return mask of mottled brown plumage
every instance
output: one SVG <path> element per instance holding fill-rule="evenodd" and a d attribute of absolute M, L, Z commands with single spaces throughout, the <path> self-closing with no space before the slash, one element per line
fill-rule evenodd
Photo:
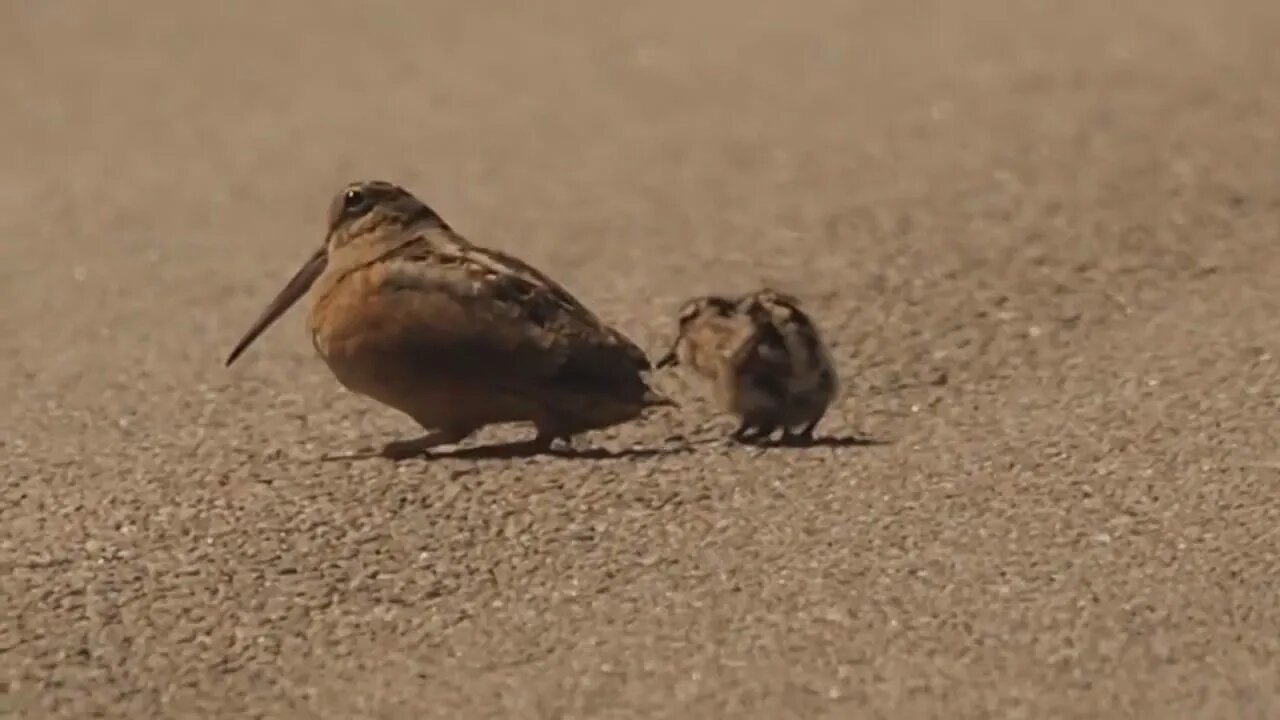
<path fill-rule="evenodd" d="M 660 367 L 682 365 L 711 383 L 715 403 L 723 410 L 739 417 L 741 422 L 734 434 L 734 439 L 767 439 L 780 427 L 786 440 L 807 441 L 836 393 L 836 374 L 816 328 L 793 297 L 766 288 L 735 298 L 713 295 L 695 298 L 685 303 L 681 310 L 678 335 L 670 351 L 656 365 Z"/>
<path fill-rule="evenodd" d="M 765 288 L 739 298 L 738 306 L 761 331 L 761 344 L 771 348 L 774 354 L 786 356 L 785 401 L 777 421 L 784 433 L 784 440 L 808 441 L 838 392 L 838 376 L 826 345 L 816 325 L 794 296 Z"/>
<path fill-rule="evenodd" d="M 405 189 L 383 181 L 351 183 L 330 203 L 327 239 L 262 315 L 227 359 L 229 364 L 300 296 L 310 290 L 308 325 L 315 349 L 344 387 L 406 413 L 431 433 L 414 440 L 388 443 L 381 453 L 392 458 L 413 455 L 440 444 L 457 442 L 487 424 L 530 421 L 538 430 L 530 449 L 545 449 L 556 439 L 629 421 L 651 406 L 672 404 L 649 388 L 642 375 L 651 365 L 643 352 L 617 330 L 605 324 L 562 286 L 514 256 L 472 244 L 449 227 L 439 216 Z"/>

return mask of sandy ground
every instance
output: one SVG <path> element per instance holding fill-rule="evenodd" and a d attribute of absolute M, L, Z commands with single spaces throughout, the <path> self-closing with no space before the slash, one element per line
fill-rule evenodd
<path fill-rule="evenodd" d="M 0 717 L 535 718 L 1277 718 L 1280 709 L 1280 5 L 1270 0 L 814 2 L 475 3 L 170 3 L 8 2 L 0 13 L 0 289 Z M 696 386 L 673 374 L 655 379 L 682 407 L 588 439 L 619 458 L 320 463 L 320 456 L 412 434 L 410 421 L 341 390 L 314 355 L 295 310 L 230 371 L 221 362 L 240 333 L 321 237 L 325 202 L 345 181 L 375 176 L 407 184 L 472 240 L 510 250 L 544 268 L 655 355 L 686 295 L 772 283 L 799 292 L 831 338 L 845 391 L 819 433 L 880 443 L 766 451 L 723 445 L 731 420 L 714 416 Z M 474 442 L 495 442 L 520 430 L 487 432 Z"/>

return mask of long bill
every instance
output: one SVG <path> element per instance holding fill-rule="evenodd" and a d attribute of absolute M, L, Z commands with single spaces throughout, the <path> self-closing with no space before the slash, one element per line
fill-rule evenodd
<path fill-rule="evenodd" d="M 326 248 L 322 245 L 294 275 L 280 292 L 271 302 L 231 352 L 224 365 L 229 366 L 275 321 L 303 296 L 325 269 L 327 262 Z"/>

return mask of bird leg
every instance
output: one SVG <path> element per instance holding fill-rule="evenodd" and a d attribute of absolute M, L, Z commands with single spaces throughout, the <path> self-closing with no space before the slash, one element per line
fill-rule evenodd
<path fill-rule="evenodd" d="M 537 425 L 537 435 L 532 439 L 503 444 L 500 448 L 503 456 L 525 456 L 543 454 L 550 451 L 554 442 L 558 439 L 568 439 L 568 435 L 558 426 Z"/>
<path fill-rule="evenodd" d="M 557 440 L 563 441 L 567 445 L 572 445 L 574 435 L 582 430 L 572 430 L 560 424 L 553 425 L 538 425 L 537 430 L 537 435 L 531 442 L 531 447 L 538 452 L 544 452 L 549 451 Z"/>
<path fill-rule="evenodd" d="M 771 422 L 765 422 L 758 426 L 756 434 L 753 436 L 752 441 L 758 443 L 770 441 L 773 434 L 777 429 L 777 425 Z"/>
<path fill-rule="evenodd" d="M 789 444 L 796 445 L 803 445 L 812 444 L 814 440 L 814 431 L 819 421 L 814 420 L 795 432 L 784 430 L 783 441 Z"/>
<path fill-rule="evenodd" d="M 754 418 L 744 418 L 737 430 L 731 436 L 732 440 L 743 443 L 758 443 L 769 439 L 778 427 L 775 422 Z"/>
<path fill-rule="evenodd" d="M 394 441 L 385 444 L 379 453 L 381 457 L 394 460 L 399 460 L 424 455 L 428 450 L 442 445 L 453 444 L 461 441 L 474 432 L 476 428 L 466 427 L 464 428 L 451 428 L 434 431 L 413 439 Z"/>

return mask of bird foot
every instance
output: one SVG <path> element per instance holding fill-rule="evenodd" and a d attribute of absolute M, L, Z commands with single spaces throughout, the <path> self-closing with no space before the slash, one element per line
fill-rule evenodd
<path fill-rule="evenodd" d="M 427 455 L 431 449 L 444 445 L 455 444 L 471 434 L 472 430 L 442 430 L 429 433 L 419 437 L 406 440 L 388 442 L 378 451 L 377 456 L 392 460 L 400 460 Z"/>
<path fill-rule="evenodd" d="M 758 445 L 769 442 L 777 427 L 767 425 L 763 426 L 745 425 L 745 424 L 731 435 L 732 441 L 742 444 L 747 444 Z"/>
<path fill-rule="evenodd" d="M 429 450 L 435 445 L 423 442 L 419 439 L 414 439 L 388 442 L 377 452 L 377 456 L 391 460 L 402 460 L 427 455 Z"/>
<path fill-rule="evenodd" d="M 781 444 L 794 447 L 802 447 L 814 444 L 814 436 L 812 430 L 805 432 L 784 432 L 781 438 Z"/>

